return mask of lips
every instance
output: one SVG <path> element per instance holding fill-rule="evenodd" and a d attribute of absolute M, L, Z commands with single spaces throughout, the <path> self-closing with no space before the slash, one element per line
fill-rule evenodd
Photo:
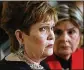
<path fill-rule="evenodd" d="M 46 47 L 50 48 L 54 48 L 53 47 L 54 44 L 50 44 Z"/>
<path fill-rule="evenodd" d="M 66 50 L 70 48 L 70 46 L 61 46 L 61 48 Z"/>

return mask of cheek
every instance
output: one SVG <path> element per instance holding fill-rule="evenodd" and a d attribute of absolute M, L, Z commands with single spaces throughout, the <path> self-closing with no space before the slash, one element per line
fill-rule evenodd
<path fill-rule="evenodd" d="M 72 46 L 73 50 L 74 51 L 75 51 L 79 45 L 80 40 L 80 36 L 76 35 L 72 38 L 71 42 L 72 40 L 72 44 L 73 48 Z"/>
<path fill-rule="evenodd" d="M 46 41 L 46 37 L 43 35 L 38 35 L 36 36 L 32 36 L 33 41 L 38 45 L 41 45 L 39 46 L 44 45 L 45 45 Z"/>
<path fill-rule="evenodd" d="M 80 36 L 76 34 L 72 37 L 72 43 L 76 43 L 79 42 L 80 38 Z"/>
<path fill-rule="evenodd" d="M 39 43 L 44 44 L 46 44 L 47 40 L 47 34 L 43 34 L 45 33 L 39 35 Z"/>
<path fill-rule="evenodd" d="M 58 50 L 59 45 L 57 40 L 55 40 L 54 47 L 55 52 L 57 50 Z"/>

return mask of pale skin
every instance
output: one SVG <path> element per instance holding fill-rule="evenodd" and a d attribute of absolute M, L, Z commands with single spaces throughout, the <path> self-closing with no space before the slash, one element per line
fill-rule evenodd
<path fill-rule="evenodd" d="M 75 23 L 68 20 L 64 21 L 62 21 L 59 23 L 58 24 L 55 28 L 55 36 L 56 36 L 54 48 L 54 53 L 62 58 L 66 60 L 68 60 L 73 52 L 75 52 L 79 45 L 80 39 L 80 35 L 81 37 L 79 29 L 77 29 L 79 28 L 74 25 L 71 23 Z"/>
<path fill-rule="evenodd" d="M 50 20 L 46 22 L 40 22 L 35 24 L 31 26 L 30 30 L 30 34 L 28 35 L 23 32 L 20 30 L 16 30 L 15 34 L 17 39 L 20 44 L 24 44 L 24 56 L 26 56 L 26 59 L 29 58 L 33 61 L 39 63 L 40 63 L 40 61 L 48 56 L 52 55 L 53 53 L 53 47 L 55 39 L 54 32 L 53 33 L 53 28 L 55 24 L 54 20 Z"/>

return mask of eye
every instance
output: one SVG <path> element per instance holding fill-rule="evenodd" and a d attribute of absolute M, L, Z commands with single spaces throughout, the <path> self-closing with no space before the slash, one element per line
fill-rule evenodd
<path fill-rule="evenodd" d="M 62 35 L 63 31 L 59 29 L 57 29 L 54 31 L 55 35 L 59 35 L 58 36 Z"/>
<path fill-rule="evenodd" d="M 48 28 L 44 26 L 44 27 L 39 28 L 40 31 L 44 31 Z"/>
<path fill-rule="evenodd" d="M 54 26 L 50 28 L 52 29 L 50 30 L 54 30 L 55 26 Z"/>
<path fill-rule="evenodd" d="M 69 34 L 71 35 L 75 33 L 77 31 L 73 30 L 69 30 L 68 33 Z"/>

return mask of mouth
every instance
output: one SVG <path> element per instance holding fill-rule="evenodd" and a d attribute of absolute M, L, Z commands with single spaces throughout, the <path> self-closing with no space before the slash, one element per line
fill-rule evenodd
<path fill-rule="evenodd" d="M 54 44 L 50 44 L 46 47 L 49 48 L 53 48 Z"/>
<path fill-rule="evenodd" d="M 61 48 L 66 50 L 71 47 L 69 46 L 61 46 Z"/>

